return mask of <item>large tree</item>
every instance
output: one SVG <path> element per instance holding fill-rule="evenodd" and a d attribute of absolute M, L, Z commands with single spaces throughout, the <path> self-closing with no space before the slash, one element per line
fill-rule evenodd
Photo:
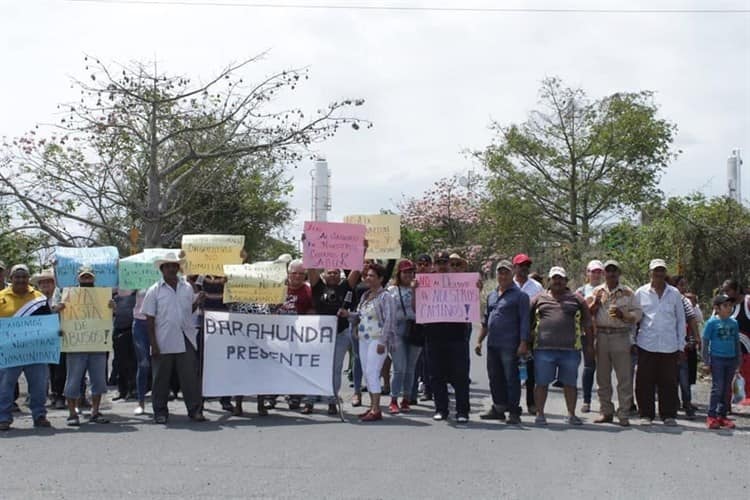
<path fill-rule="evenodd" d="M 658 110 L 651 92 L 618 93 L 592 101 L 582 89 L 565 87 L 558 78 L 548 78 L 542 82 L 539 105 L 524 123 L 505 125 L 495 122 L 491 127 L 497 134 L 496 141 L 477 155 L 491 174 L 489 189 L 504 196 L 510 194 L 546 219 L 545 229 L 549 240 L 564 245 L 569 263 L 579 265 L 593 237 L 609 217 L 623 215 L 654 199 L 658 194 L 657 184 L 661 173 L 674 154 L 671 148 L 676 126 L 658 116 Z"/>
<path fill-rule="evenodd" d="M 42 138 L 36 130 L 5 145 L 4 168 L 0 175 L 0 195 L 14 201 L 19 214 L 33 227 L 52 236 L 59 244 L 74 245 L 110 242 L 126 249 L 128 240 L 138 234 L 138 245 L 149 247 L 174 244 L 184 232 L 236 232 L 263 237 L 288 219 L 290 212 L 285 202 L 278 201 L 289 188 L 283 169 L 298 162 L 313 144 L 330 138 L 345 123 L 357 129 L 362 122 L 346 113 L 349 108 L 363 104 L 361 99 L 337 100 L 310 114 L 281 104 L 282 96 L 308 78 L 307 70 L 284 70 L 249 84 L 243 75 L 257 58 L 227 67 L 205 83 L 194 83 L 189 77 L 166 75 L 154 65 L 135 63 L 128 65 L 106 64 L 87 58 L 87 79 L 73 81 L 80 94 L 80 101 L 61 106 L 62 117 L 56 134 Z M 238 231 L 237 222 L 245 224 L 245 231 Z"/>

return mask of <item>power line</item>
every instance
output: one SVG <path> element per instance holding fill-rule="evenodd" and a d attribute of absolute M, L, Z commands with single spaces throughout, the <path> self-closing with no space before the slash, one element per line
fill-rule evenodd
<path fill-rule="evenodd" d="M 542 14 L 546 13 L 559 14 L 746 14 L 750 13 L 750 9 L 623 9 L 601 8 L 514 8 L 492 7 L 437 7 L 382 5 L 363 5 L 309 4 L 254 2 L 231 2 L 204 0 L 199 1 L 177 0 L 63 0 L 70 3 L 89 3 L 133 5 L 188 6 L 236 7 L 266 9 L 280 9 L 362 11 L 438 12 L 467 13 L 521 13 Z"/>

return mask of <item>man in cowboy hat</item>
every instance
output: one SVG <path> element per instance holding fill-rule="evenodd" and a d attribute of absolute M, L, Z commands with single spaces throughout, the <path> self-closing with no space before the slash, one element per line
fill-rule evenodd
<path fill-rule="evenodd" d="M 148 289 L 143 301 L 142 312 L 146 317 L 152 360 L 152 401 L 155 423 L 166 424 L 168 420 L 168 401 L 171 373 L 176 370 L 190 420 L 200 422 L 207 421 L 202 412 L 202 402 L 199 376 L 199 362 L 197 354 L 197 331 L 192 320 L 192 314 L 197 306 L 192 287 L 177 275 L 183 262 L 175 253 L 171 252 L 154 262 L 155 267 L 161 271 L 162 278 Z"/>
<path fill-rule="evenodd" d="M 49 365 L 50 379 L 50 390 L 51 394 L 50 399 L 56 409 L 66 409 L 66 404 L 65 399 L 63 394 L 66 380 L 66 372 L 65 353 L 61 353 L 59 363 Z M 56 281 L 53 269 L 46 269 L 38 273 L 34 274 L 30 280 L 32 285 L 36 288 L 46 297 L 51 310 L 55 314 L 58 310 L 59 294 L 56 285 Z"/>
<path fill-rule="evenodd" d="M 13 403 L 16 398 L 15 392 L 16 384 L 21 373 L 24 373 L 28 384 L 30 403 L 34 427 L 50 427 L 50 423 L 46 416 L 46 410 L 45 406 L 48 374 L 48 367 L 44 362 L 26 365 L 0 369 L 0 431 L 6 431 L 11 428 Z M 49 314 L 50 310 L 45 297 L 29 285 L 29 279 L 30 275 L 28 267 L 21 263 L 12 267 L 9 274 L 12 284 L 0 291 L 0 318 L 4 318 L 35 315 L 40 314 Z"/>

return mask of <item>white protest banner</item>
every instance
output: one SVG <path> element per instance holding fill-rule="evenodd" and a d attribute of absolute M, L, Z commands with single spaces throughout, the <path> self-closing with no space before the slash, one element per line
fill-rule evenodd
<path fill-rule="evenodd" d="M 112 297 L 112 288 L 86 287 L 63 289 L 61 300 L 65 307 L 60 314 L 62 320 L 61 325 L 63 333 L 62 352 L 104 352 L 112 350 L 112 341 L 113 315 L 109 303 Z"/>
<path fill-rule="evenodd" d="M 142 252 L 119 260 L 119 288 L 129 290 L 134 290 L 147 289 L 161 278 L 161 274 L 159 270 L 154 267 L 154 261 L 164 256 L 168 253 L 179 254 L 180 249 L 169 249 L 155 248 L 151 249 L 146 249 Z"/>
<path fill-rule="evenodd" d="M 416 290 L 416 322 L 420 324 L 442 322 L 480 322 L 480 291 L 477 287 L 477 282 L 480 278 L 479 273 L 420 273 L 415 276 L 419 284 Z"/>
<path fill-rule="evenodd" d="M 57 314 L 48 314 L 6 318 L 0 318 L 0 369 L 31 364 L 59 364 L 61 342 L 59 334 L 60 328 L 59 318 Z"/>
<path fill-rule="evenodd" d="M 337 321 L 336 316 L 292 315 L 262 315 L 206 311 L 204 329 L 203 396 L 210 397 L 232 394 L 237 395 L 278 394 L 333 395 L 332 373 Z"/>
<path fill-rule="evenodd" d="M 203 234 L 199 235 L 183 235 L 181 248 L 185 253 L 185 262 L 184 271 L 185 275 L 201 275 L 224 276 L 223 265 L 242 264 L 242 258 L 241 254 L 245 239 L 243 235 L 224 235 Z"/>
<path fill-rule="evenodd" d="M 224 265 L 224 275 L 228 278 L 224 288 L 223 303 L 237 302 L 250 302 L 268 304 L 279 304 L 284 301 L 286 294 L 286 262 L 263 261 L 244 265 Z"/>
<path fill-rule="evenodd" d="M 96 285 L 104 287 L 118 287 L 118 267 L 119 253 L 116 247 L 98 247 L 84 248 L 55 246 L 55 263 L 54 267 L 56 276 L 57 286 L 61 288 L 77 286 L 77 276 L 79 268 L 84 265 L 91 267 L 96 277 Z"/>
<path fill-rule="evenodd" d="M 372 215 L 349 215 L 344 217 L 344 222 L 356 224 L 364 224 L 366 227 L 365 239 L 366 237 L 368 244 L 365 257 L 371 259 L 397 259 L 401 257 L 400 227 L 401 215 L 393 214 L 374 214 Z"/>
<path fill-rule="evenodd" d="M 352 224 L 328 222 L 306 221 L 304 225 L 304 236 L 303 263 L 306 268 L 319 269 L 362 269 L 365 251 L 364 244 L 366 227 L 361 224 Z"/>

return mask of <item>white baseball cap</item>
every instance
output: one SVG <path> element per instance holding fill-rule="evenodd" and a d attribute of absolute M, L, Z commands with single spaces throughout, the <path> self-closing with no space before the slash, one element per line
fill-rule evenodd
<path fill-rule="evenodd" d="M 548 275 L 549 279 L 555 276 L 560 276 L 567 279 L 567 274 L 564 268 L 559 266 L 553 266 L 550 270 Z"/>
<path fill-rule="evenodd" d="M 667 269 L 667 265 L 666 262 L 662 259 L 654 259 L 650 261 L 649 268 L 650 271 L 661 267 L 662 268 Z"/>

